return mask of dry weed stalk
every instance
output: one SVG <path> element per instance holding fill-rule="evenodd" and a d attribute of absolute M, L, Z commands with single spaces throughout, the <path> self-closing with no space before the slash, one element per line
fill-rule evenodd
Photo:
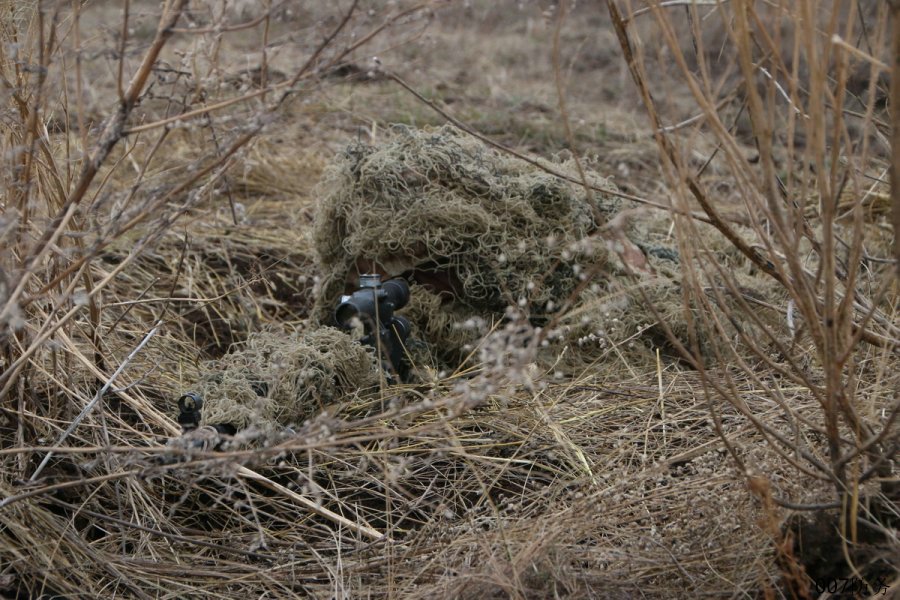
<path fill-rule="evenodd" d="M 894 152 L 892 156 L 890 171 L 891 198 L 892 202 L 891 210 L 893 219 L 892 223 L 895 236 L 893 248 L 894 252 L 895 268 L 900 278 L 900 235 L 895 235 L 900 229 L 900 153 Z M 892 34 L 891 54 L 895 58 L 891 64 L 891 98 L 900 98 L 900 29 L 895 26 Z M 900 148 L 900 111 L 893 111 L 891 125 L 891 148 Z M 900 22 L 900 2 L 893 0 L 889 2 L 891 12 L 891 21 L 895 24 Z"/>
<path fill-rule="evenodd" d="M 875 196 L 886 200 L 884 177 L 900 155 L 883 125 L 885 91 L 880 76 L 888 50 L 888 5 L 869 6 L 853 1 L 824 3 L 813 1 L 761 3 L 745 0 L 708 6 L 688 2 L 676 7 L 652 0 L 640 9 L 631 1 L 609 2 L 609 9 L 629 70 L 651 119 L 668 184 L 683 265 L 702 264 L 699 272 L 685 266 L 686 313 L 697 329 L 717 336 L 717 364 L 733 363 L 750 376 L 783 413 L 775 421 L 754 415 L 727 377 L 720 384 L 696 349 L 672 341 L 709 382 L 705 387 L 714 416 L 723 400 L 747 416 L 772 446 L 800 472 L 830 483 L 835 496 L 809 505 L 781 496 L 776 501 L 791 508 L 841 507 L 842 537 L 850 547 L 865 537 L 856 527 L 862 524 L 897 548 L 896 532 L 888 523 L 897 519 L 898 383 L 897 264 L 874 248 L 885 219 L 867 208 Z M 705 248 L 693 222 L 680 216 L 698 204 L 711 222 L 760 271 L 780 282 L 787 295 L 780 328 L 755 318 L 765 334 L 762 339 L 741 333 L 729 340 L 729 324 L 716 321 L 711 306 L 725 306 L 727 296 L 738 299 L 739 311 L 757 313 L 731 272 L 719 266 Z M 641 26 L 663 41 L 655 48 L 672 67 L 672 78 L 690 89 L 698 117 L 679 129 L 666 126 L 670 107 L 647 74 L 653 45 L 642 41 Z M 818 401 L 817 414 L 797 411 L 788 388 L 800 389 Z M 724 432 L 720 432 L 746 476 L 766 476 L 766 465 L 747 464 Z M 692 145 L 703 137 L 713 141 L 715 150 L 699 167 L 691 159 Z M 747 228 L 739 229 L 723 214 L 740 210 Z M 742 93 L 733 98 L 720 95 L 736 79 Z M 900 97 L 895 92 L 889 98 L 895 120 Z M 715 189 L 723 189 L 726 180 L 731 198 L 718 198 Z M 749 122 L 736 128 L 744 112 Z"/>

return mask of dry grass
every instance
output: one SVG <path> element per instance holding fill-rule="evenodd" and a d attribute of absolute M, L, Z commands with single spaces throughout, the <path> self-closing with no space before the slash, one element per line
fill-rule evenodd
<path fill-rule="evenodd" d="M 801 14 L 746 2 L 746 26 L 726 7 L 617 3 L 635 60 L 628 71 L 605 12 L 583 5 L 565 19 L 526 3 L 518 14 L 487 3 L 448 7 L 374 3 L 340 11 L 273 0 L 271 17 L 258 7 L 216 2 L 163 2 L 168 11 L 184 10 L 174 30 L 155 26 L 163 12 L 155 1 L 135 0 L 74 9 L 68 4 L 4 4 L 2 72 L 5 87 L 0 268 L 0 592 L 11 597 L 515 597 L 804 597 L 810 589 L 784 525 L 798 506 L 843 505 L 827 549 L 836 556 L 832 571 L 806 571 L 815 578 L 877 575 L 897 586 L 896 487 L 897 415 L 897 288 L 890 257 L 887 120 L 877 65 L 888 44 L 886 9 L 848 21 L 856 2 L 837 3 L 835 23 L 803 30 Z M 380 140 L 387 122 L 438 123 L 443 117 L 371 68 L 371 55 L 444 109 L 492 138 L 526 152 L 599 152 L 594 164 L 615 174 L 620 190 L 671 207 L 672 235 L 683 258 L 685 300 L 716 361 L 699 361 L 696 345 L 647 367 L 617 348 L 574 378 L 535 368 L 536 347 L 510 345 L 501 325 L 464 371 L 431 382 L 351 395 L 287 433 L 258 442 L 250 432 L 219 452 L 176 444 L 175 399 L 204 375 L 209 363 L 255 330 L 291 332 L 306 326 L 320 273 L 309 234 L 317 203 L 315 184 L 334 151 L 357 139 Z M 791 302 L 769 308 L 793 326 L 757 323 L 772 339 L 744 339 L 715 318 L 726 304 L 747 320 L 761 312 L 713 262 L 687 214 L 692 212 L 758 242 L 740 258 L 777 279 Z M 654 138 L 634 104 L 633 77 L 657 126 L 681 125 Z M 843 53 L 826 44 L 830 26 L 856 50 Z M 762 35 L 775 16 L 787 24 L 773 41 Z M 560 125 L 558 87 L 565 91 L 569 131 Z M 780 209 L 770 185 L 778 180 L 787 189 Z M 862 64 L 864 86 L 854 89 L 852 73 Z M 667 329 L 691 330 L 676 314 Z M 815 62 L 822 47 L 832 48 L 833 59 Z M 775 78 L 747 76 L 763 65 Z M 815 120 L 820 136 L 791 107 Z M 794 26 L 808 37 L 792 46 Z M 819 325 L 832 318 L 837 334 Z M 765 143 L 762 123 L 776 136 Z"/>
<path fill-rule="evenodd" d="M 463 384 L 444 383 L 418 402 L 413 390 L 368 402 L 350 402 L 263 450 L 187 456 L 188 462 L 158 467 L 145 457 L 173 453 L 145 438 L 148 448 L 81 449 L 58 452 L 65 463 L 118 476 L 102 486 L 85 479 L 76 487 L 51 494 L 47 487 L 4 508 L 7 518 L 58 532 L 44 539 L 57 549 L 10 547 L 16 561 L 43 559 L 28 572 L 41 573 L 61 593 L 72 596 L 109 579 L 112 568 L 126 575 L 115 583 L 122 592 L 180 596 L 188 586 L 195 594 L 236 595 L 242 590 L 281 595 L 300 590 L 323 596 L 396 595 L 407 597 L 510 595 L 539 597 L 554 593 L 588 595 L 608 589 L 664 595 L 674 589 L 690 593 L 757 588 L 761 580 L 776 587 L 778 574 L 768 556 L 769 541 L 756 523 L 754 504 L 716 439 L 697 382 L 683 373 L 661 373 L 662 389 L 641 381 L 604 381 L 597 376 L 539 390 L 478 397 L 477 388 L 508 384 L 485 374 Z M 747 421 L 732 413 L 724 417 L 726 430 L 745 449 L 745 459 L 765 462 L 769 475 L 800 499 L 815 499 L 815 483 L 798 480 L 790 465 L 778 463 L 763 447 Z M 365 529 L 342 526 L 329 515 L 312 515 L 290 494 L 253 481 L 238 465 L 266 473 L 268 477 Z M 774 410 L 758 389 L 746 388 L 748 403 L 764 414 Z M 69 536 L 59 519 L 58 510 L 78 517 Z M 382 414 L 376 409 L 381 400 L 399 407 Z M 77 567 L 79 560 L 98 565 L 86 571 Z M 385 537 L 374 541 L 368 527 Z"/>

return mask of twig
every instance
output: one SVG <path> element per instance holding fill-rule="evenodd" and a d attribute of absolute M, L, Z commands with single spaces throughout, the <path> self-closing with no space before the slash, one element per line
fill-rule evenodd
<path fill-rule="evenodd" d="M 659 3 L 660 8 L 696 5 L 717 6 L 728 1 L 729 0 L 666 0 Z M 651 7 L 645 7 L 633 12 L 632 19 L 647 13 L 654 9 Z"/>
<path fill-rule="evenodd" d="M 116 480 L 139 474 L 141 469 L 130 469 L 89 478 L 82 478 L 34 488 L 14 495 L 8 496 L 0 500 L 0 510 L 16 502 L 37 496 L 60 490 L 76 487 Z"/>
<path fill-rule="evenodd" d="M 831 39 L 832 44 L 840 47 L 857 57 L 870 63 L 879 70 L 890 70 L 889 66 L 880 60 L 862 51 L 843 40 L 838 34 L 834 34 Z"/>
<path fill-rule="evenodd" d="M 890 178 L 892 221 L 894 236 L 895 277 L 900 278 L 900 110 L 891 110 L 891 117 L 892 130 L 891 137 L 891 155 Z M 900 0 L 890 0 L 891 18 L 893 25 L 892 54 L 893 58 L 890 93 L 891 97 L 891 106 L 895 107 L 900 105 Z"/>
<path fill-rule="evenodd" d="M 115 380 L 135 357 L 158 331 L 162 324 L 160 320 L 126 358 L 101 389 L 97 392 L 92 400 L 88 403 L 77 417 L 72 422 L 56 442 L 55 446 L 61 446 L 65 440 L 77 427 L 85 417 L 89 414 L 111 386 Z M 30 478 L 30 481 L 35 481 L 54 454 L 49 451 Z"/>
<path fill-rule="evenodd" d="M 721 214 L 697 179 L 689 173 L 683 173 L 684 180 L 691 194 L 698 202 L 708 218 L 707 222 L 712 224 L 733 246 L 759 269 L 774 279 L 787 289 L 796 287 L 780 266 L 765 256 L 745 240 L 728 222 Z M 650 92 L 644 73 L 640 67 L 632 49 L 632 44 L 626 29 L 626 22 L 621 15 L 615 3 L 611 1 L 607 5 L 617 37 L 633 80 L 639 91 L 653 125 L 657 142 L 663 155 L 674 165 L 679 166 L 677 152 L 671 141 L 662 133 L 663 127 L 656 109 L 656 104 Z M 875 346 L 888 348 L 895 345 L 895 340 L 884 337 L 854 323 L 853 329 L 860 332 L 862 339 Z M 894 134 L 896 143 L 900 148 L 900 117 L 894 116 L 897 120 Z M 900 189 L 898 189 L 896 199 L 895 221 L 900 219 Z M 895 153 L 894 159 L 897 169 L 892 169 L 892 175 L 900 166 L 900 153 Z M 900 243 L 895 235 L 895 251 L 900 257 Z M 900 275 L 900 262 L 897 263 L 898 273 Z M 900 55 L 898 55 L 898 69 L 900 69 Z M 896 224 L 895 228 L 900 231 L 900 224 Z"/>
<path fill-rule="evenodd" d="M 85 160 L 77 182 L 52 221 L 23 262 L 22 274 L 13 291 L 9 294 L 3 307 L 0 311 L 0 320 L 10 314 L 24 290 L 29 277 L 49 247 L 56 243 L 75 214 L 78 206 L 85 196 L 93 181 L 112 150 L 123 137 L 124 124 L 137 102 L 150 76 L 153 66 L 166 43 L 172 34 L 171 28 L 176 23 L 187 0 L 176 0 L 171 9 L 162 15 L 156 36 L 147 52 L 141 65 L 131 82 L 119 109 L 107 119 L 99 141 L 95 146 L 89 157 Z"/>
<path fill-rule="evenodd" d="M 266 487 L 281 494 L 302 505 L 316 514 L 348 528 L 357 533 L 378 541 L 392 541 L 384 534 L 366 526 L 358 524 L 336 513 L 297 493 L 246 467 L 237 466 L 237 474 L 243 477 L 260 483 Z"/>
<path fill-rule="evenodd" d="M 287 1 L 283 0 L 273 7 L 270 4 L 267 9 L 257 18 L 241 23 L 230 25 L 217 25 L 213 27 L 197 28 L 173 28 L 173 32 L 185 34 L 217 34 L 234 32 L 252 28 L 269 19 L 273 11 L 282 7 Z"/>

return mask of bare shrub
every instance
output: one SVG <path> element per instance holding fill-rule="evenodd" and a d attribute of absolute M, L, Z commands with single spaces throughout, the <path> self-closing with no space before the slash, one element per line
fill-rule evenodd
<path fill-rule="evenodd" d="M 753 412 L 726 372 L 710 366 L 689 344 L 680 348 L 706 381 L 704 387 L 714 419 L 723 400 L 749 418 L 770 445 L 800 472 L 831 485 L 831 498 L 799 498 L 774 492 L 774 502 L 792 509 L 840 508 L 833 544 L 847 546 L 845 572 L 872 578 L 886 563 L 863 558 L 866 545 L 878 542 L 896 548 L 897 456 L 897 347 L 900 342 L 896 305 L 897 259 L 890 254 L 889 197 L 890 146 L 883 61 L 889 56 L 888 4 L 804 1 L 793 3 L 738 2 L 705 7 L 699 3 L 609 2 L 610 12 L 632 76 L 651 119 L 671 197 L 672 215 L 682 257 L 694 257 L 701 268 L 685 270 L 685 302 L 702 310 L 691 312 L 695 329 L 718 335 L 717 364 L 736 364 L 780 410 L 768 417 Z M 785 304 L 760 308 L 741 289 L 734 272 L 722 268 L 699 241 L 694 221 L 681 215 L 697 206 L 746 258 L 747 267 L 777 280 L 788 294 Z M 783 316 L 780 328 L 758 321 L 765 333 L 762 339 L 742 334 L 729 340 L 728 325 L 711 317 L 728 296 L 740 299 L 738 310 L 749 315 L 772 309 Z M 647 73 L 665 72 L 666 84 L 684 85 L 692 92 L 694 116 L 687 118 L 667 103 L 662 89 Z M 748 463 L 726 434 L 720 431 L 741 471 L 750 478 L 768 478 L 767 465 Z M 815 411 L 798 409 L 797 394 L 816 400 Z M 696 157 L 699 140 L 710 142 L 713 150 Z M 708 29 L 723 32 L 712 47 Z M 663 68 L 655 64 L 654 52 L 666 62 Z M 644 44 L 648 34 L 660 42 Z M 748 237 L 738 225 L 752 228 Z"/>

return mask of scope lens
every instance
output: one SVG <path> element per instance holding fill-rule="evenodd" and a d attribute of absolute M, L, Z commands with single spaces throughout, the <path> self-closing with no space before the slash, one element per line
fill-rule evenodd
<path fill-rule="evenodd" d="M 200 410 L 203 404 L 202 399 L 196 392 L 188 392 L 180 397 L 178 401 L 180 412 L 191 412 Z"/>
<path fill-rule="evenodd" d="M 409 287 L 406 281 L 398 278 L 387 281 L 383 286 L 388 299 L 394 306 L 395 309 L 403 308 L 408 303 L 410 295 Z"/>
<path fill-rule="evenodd" d="M 393 320 L 391 325 L 399 339 L 403 342 L 408 338 L 411 332 L 411 325 L 408 319 L 402 316 L 396 316 Z"/>
<path fill-rule="evenodd" d="M 359 314 L 359 310 L 357 306 L 351 302 L 344 302 L 338 306 L 335 312 L 335 319 L 338 324 L 343 327 L 347 327 L 352 319 Z"/>

